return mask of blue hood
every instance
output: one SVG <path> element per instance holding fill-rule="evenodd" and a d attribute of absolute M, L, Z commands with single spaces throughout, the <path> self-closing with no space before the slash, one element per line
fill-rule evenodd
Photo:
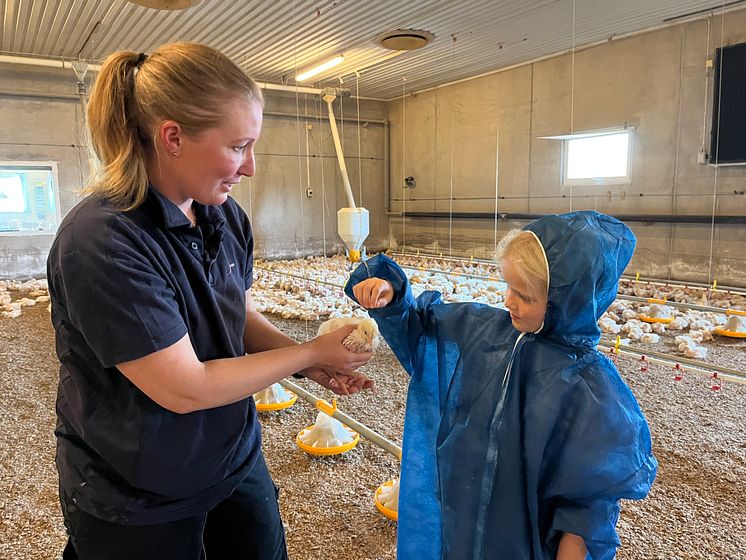
<path fill-rule="evenodd" d="M 597 322 L 616 296 L 618 287 L 618 280 L 629 262 L 635 248 L 636 240 L 630 229 L 617 219 L 592 211 L 581 211 L 559 215 L 549 215 L 522 228 L 534 233 L 542 243 L 549 265 L 549 288 L 547 312 L 542 333 L 548 338 L 571 346 L 595 346 L 601 337 Z"/>

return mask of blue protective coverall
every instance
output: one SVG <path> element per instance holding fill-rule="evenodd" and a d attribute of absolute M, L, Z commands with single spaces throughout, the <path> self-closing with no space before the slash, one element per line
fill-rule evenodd
<path fill-rule="evenodd" d="M 514 330 L 508 312 L 477 303 L 443 304 L 438 292 L 427 291 L 415 299 L 403 271 L 390 259 L 380 254 L 355 270 L 345 289 L 354 300 L 351 287 L 370 276 L 390 280 L 395 290 L 394 300 L 385 308 L 370 311 L 383 335 L 411 377 L 406 406 L 399 504 L 398 557 L 404 560 L 456 559 L 553 560 L 564 531 L 582 536 L 592 560 L 612 560 L 619 542 L 616 530 L 620 499 L 644 499 L 655 478 L 657 463 L 652 454 L 649 429 L 635 399 L 612 363 L 595 348 L 601 334 L 596 322 L 616 297 L 618 281 L 634 250 L 635 237 L 620 221 L 594 211 L 548 216 L 525 226 L 539 237 L 548 260 L 550 275 L 547 311 L 543 327 L 537 335 Z"/>

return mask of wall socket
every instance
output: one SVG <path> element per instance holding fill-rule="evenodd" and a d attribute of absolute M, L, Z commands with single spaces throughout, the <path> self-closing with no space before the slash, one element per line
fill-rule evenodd
<path fill-rule="evenodd" d="M 313 196 L 313 189 L 309 187 L 309 188 L 306 189 L 306 195 L 308 198 L 312 198 Z"/>

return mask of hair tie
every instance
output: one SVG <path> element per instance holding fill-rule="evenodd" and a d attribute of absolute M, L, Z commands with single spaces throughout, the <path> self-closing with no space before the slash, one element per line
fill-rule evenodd
<path fill-rule="evenodd" d="M 135 67 L 139 69 L 148 57 L 148 55 L 144 53 L 139 53 L 138 57 L 135 64 Z"/>

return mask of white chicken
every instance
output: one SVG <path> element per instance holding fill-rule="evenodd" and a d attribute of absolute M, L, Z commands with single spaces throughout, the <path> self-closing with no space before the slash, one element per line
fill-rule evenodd
<path fill-rule="evenodd" d="M 356 330 L 352 331 L 342 342 L 343 346 L 354 353 L 371 352 L 377 348 L 379 341 L 378 337 L 379 331 L 377 324 L 373 319 L 360 317 L 337 317 L 328 320 L 321 324 L 318 331 L 318 336 L 327 334 L 348 325 L 357 325 Z"/>

